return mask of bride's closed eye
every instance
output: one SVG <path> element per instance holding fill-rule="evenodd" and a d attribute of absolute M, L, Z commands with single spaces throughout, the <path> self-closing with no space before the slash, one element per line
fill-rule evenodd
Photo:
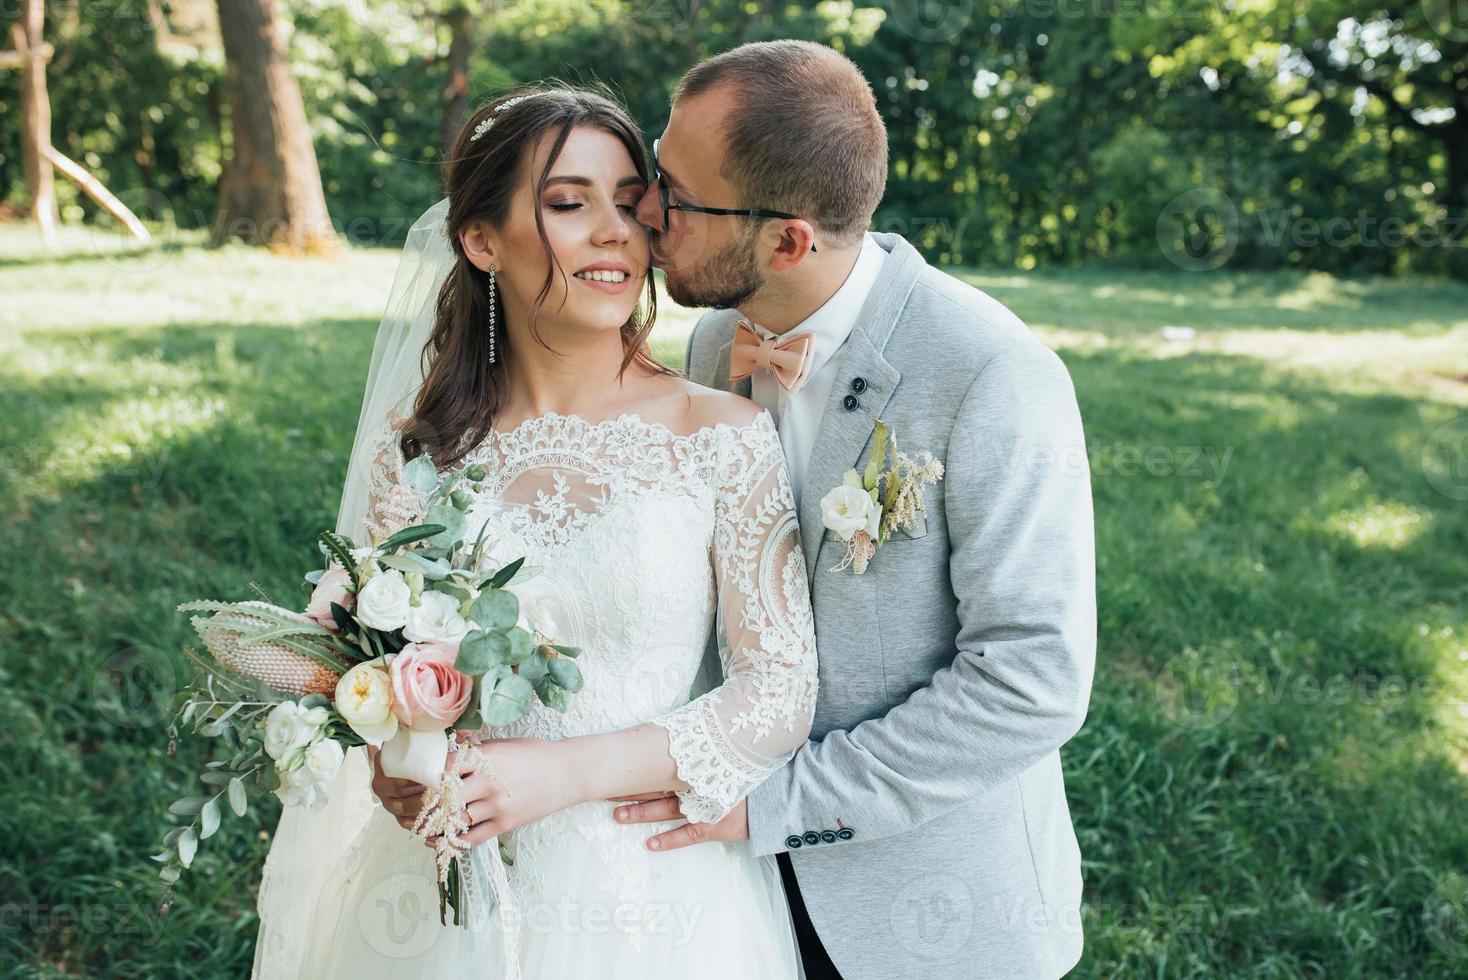
<path fill-rule="evenodd" d="M 552 203 L 548 205 L 552 210 L 559 212 L 566 212 L 574 210 L 582 206 L 578 203 Z M 635 214 L 636 208 L 636 204 L 625 203 L 627 204 L 618 204 L 617 207 L 624 210 L 629 214 Z"/>

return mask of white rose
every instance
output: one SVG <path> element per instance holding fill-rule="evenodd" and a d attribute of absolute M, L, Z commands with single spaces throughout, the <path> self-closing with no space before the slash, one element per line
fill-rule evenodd
<path fill-rule="evenodd" d="M 339 681 L 335 690 L 335 703 L 337 710 L 359 736 L 372 745 L 380 746 L 397 733 L 398 720 L 391 710 L 392 703 L 391 682 L 386 663 L 380 659 L 354 665 Z"/>
<path fill-rule="evenodd" d="M 357 597 L 356 617 L 363 624 L 374 629 L 389 631 L 402 627 L 406 623 L 411 607 L 411 591 L 401 572 L 390 569 L 375 576 L 363 586 Z"/>
<path fill-rule="evenodd" d="M 264 733 L 264 749 L 271 758 L 279 761 L 294 751 L 307 745 L 315 735 L 319 725 L 307 718 L 308 712 L 303 712 L 297 702 L 283 701 L 274 708 L 267 717 Z"/>
<path fill-rule="evenodd" d="M 460 600 L 446 593 L 432 590 L 421 593 L 418 605 L 410 607 L 404 629 L 404 635 L 407 639 L 418 642 L 436 642 L 459 643 L 469 630 L 469 625 L 460 612 Z"/>
<path fill-rule="evenodd" d="M 310 746 L 306 753 L 305 762 L 301 768 L 309 771 L 317 782 L 323 784 L 330 782 L 336 775 L 344 760 L 344 751 L 340 743 L 329 737 Z"/>
<path fill-rule="evenodd" d="M 880 508 L 866 490 L 844 484 L 835 488 L 822 499 L 820 506 L 824 526 L 835 533 L 844 541 L 850 541 L 857 531 L 869 530 L 880 523 Z"/>
<path fill-rule="evenodd" d="M 324 787 L 307 766 L 303 765 L 293 770 L 279 772 L 280 785 L 275 792 L 286 806 L 307 806 L 314 810 L 318 810 L 325 806 L 328 798 Z"/>

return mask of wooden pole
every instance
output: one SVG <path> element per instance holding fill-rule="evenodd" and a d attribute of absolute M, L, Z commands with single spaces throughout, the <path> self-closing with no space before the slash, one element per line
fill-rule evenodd
<path fill-rule="evenodd" d="M 71 160 L 53 147 L 48 147 L 47 160 L 76 184 L 105 210 L 126 227 L 139 244 L 146 245 L 151 242 L 150 234 L 135 215 L 94 177 L 79 164 Z"/>

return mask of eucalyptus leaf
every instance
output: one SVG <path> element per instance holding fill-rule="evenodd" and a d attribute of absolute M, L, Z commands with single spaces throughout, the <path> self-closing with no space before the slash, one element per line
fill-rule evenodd
<path fill-rule="evenodd" d="M 514 627 L 503 633 L 508 642 L 508 649 L 506 655 L 506 662 L 512 665 L 519 664 L 532 654 L 534 650 L 534 637 L 527 631 L 518 627 Z"/>
<path fill-rule="evenodd" d="M 207 801 L 201 809 L 200 814 L 201 827 L 200 838 L 205 839 L 213 835 L 220 825 L 220 811 L 216 797 Z"/>
<path fill-rule="evenodd" d="M 193 816 L 199 813 L 207 798 L 202 797 L 187 797 L 175 801 L 168 806 L 167 811 L 171 814 L 179 816 Z"/>
<path fill-rule="evenodd" d="M 482 593 L 470 607 L 470 618 L 485 631 L 503 631 L 515 626 L 519 615 L 519 602 L 513 594 L 496 587 Z"/>
<path fill-rule="evenodd" d="M 176 844 L 178 837 L 183 833 L 184 827 L 180 826 L 171 829 L 166 833 L 163 839 L 163 846 L 167 848 L 173 848 Z"/>
<path fill-rule="evenodd" d="M 551 648 L 557 652 L 561 656 L 574 658 L 579 657 L 581 650 L 575 647 L 551 644 Z"/>
<path fill-rule="evenodd" d="M 537 696 L 548 706 L 558 711 L 564 712 L 570 704 L 571 693 L 554 681 L 548 674 L 533 686 Z"/>
<path fill-rule="evenodd" d="M 502 634 L 476 630 L 469 633 L 461 640 L 454 668 L 463 673 L 475 676 L 480 675 L 505 663 L 505 657 L 508 651 L 509 643 Z"/>
<path fill-rule="evenodd" d="M 160 870 L 159 876 L 161 880 L 170 885 L 176 883 L 180 876 L 182 870 L 176 865 L 170 865 Z"/>
<path fill-rule="evenodd" d="M 464 513 L 449 505 L 442 504 L 432 508 L 427 515 L 428 522 L 441 525 L 444 529 L 427 540 L 429 544 L 450 548 L 464 537 L 467 523 Z"/>
<path fill-rule="evenodd" d="M 236 816 L 242 817 L 246 815 L 248 803 L 246 789 L 241 779 L 237 776 L 229 780 L 227 794 L 229 804 Z"/>
<path fill-rule="evenodd" d="M 181 864 L 185 868 L 189 867 L 197 851 L 199 839 L 192 827 L 186 827 L 177 842 L 177 848 Z"/>
<path fill-rule="evenodd" d="M 486 682 L 481 692 L 480 709 L 484 722 L 489 725 L 504 725 L 516 721 L 528 712 L 534 691 L 530 683 L 521 676 L 513 674 L 502 676 L 492 683 Z"/>
<path fill-rule="evenodd" d="M 437 470 L 428 454 L 422 454 L 405 464 L 401 471 L 404 482 L 420 493 L 428 493 L 434 490 L 438 482 L 438 474 Z"/>
<path fill-rule="evenodd" d="M 557 657 L 548 662 L 548 674 L 558 685 L 571 693 L 575 693 L 581 690 L 584 684 L 583 676 L 578 666 L 573 660 Z"/>
<path fill-rule="evenodd" d="M 231 773 L 223 771 L 208 771 L 200 774 L 200 780 L 207 785 L 216 786 L 222 786 L 226 785 L 235 778 Z"/>
<path fill-rule="evenodd" d="M 527 658 L 517 666 L 518 673 L 533 684 L 547 675 L 548 671 L 548 661 L 543 652 L 536 651 L 533 655 Z"/>

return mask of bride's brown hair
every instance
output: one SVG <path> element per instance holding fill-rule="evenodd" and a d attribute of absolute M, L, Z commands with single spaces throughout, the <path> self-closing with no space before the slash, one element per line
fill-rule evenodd
<path fill-rule="evenodd" d="M 502 402 L 505 379 L 516 355 L 508 341 L 505 308 L 496 291 L 496 363 L 489 364 L 489 276 L 466 258 L 459 234 L 469 222 L 483 221 L 502 229 L 523 169 L 531 167 L 531 151 L 545 133 L 555 133 L 542 171 L 531 176 L 538 198 L 573 127 L 592 126 L 609 132 L 624 143 L 640 177 L 649 183 L 646 147 L 640 131 L 623 107 L 607 92 L 561 85 L 537 85 L 506 93 L 476 110 L 460 129 L 444 167 L 445 192 L 450 201 L 446 219 L 447 236 L 457 259 L 438 296 L 435 325 L 421 355 L 428 370 L 401 439 L 404 460 L 427 452 L 440 469 L 450 468 L 487 436 Z M 620 328 L 625 354 L 618 377 L 633 363 L 653 372 L 673 374 L 654 359 L 646 343 L 656 317 L 656 289 L 649 269 L 644 300 Z M 530 335 L 550 350 L 537 329 L 538 313 L 562 269 L 545 232 L 540 206 L 534 214 L 542 245 L 552 266 L 531 311 Z M 478 139 L 472 138 L 477 126 L 492 117 L 492 127 Z"/>

